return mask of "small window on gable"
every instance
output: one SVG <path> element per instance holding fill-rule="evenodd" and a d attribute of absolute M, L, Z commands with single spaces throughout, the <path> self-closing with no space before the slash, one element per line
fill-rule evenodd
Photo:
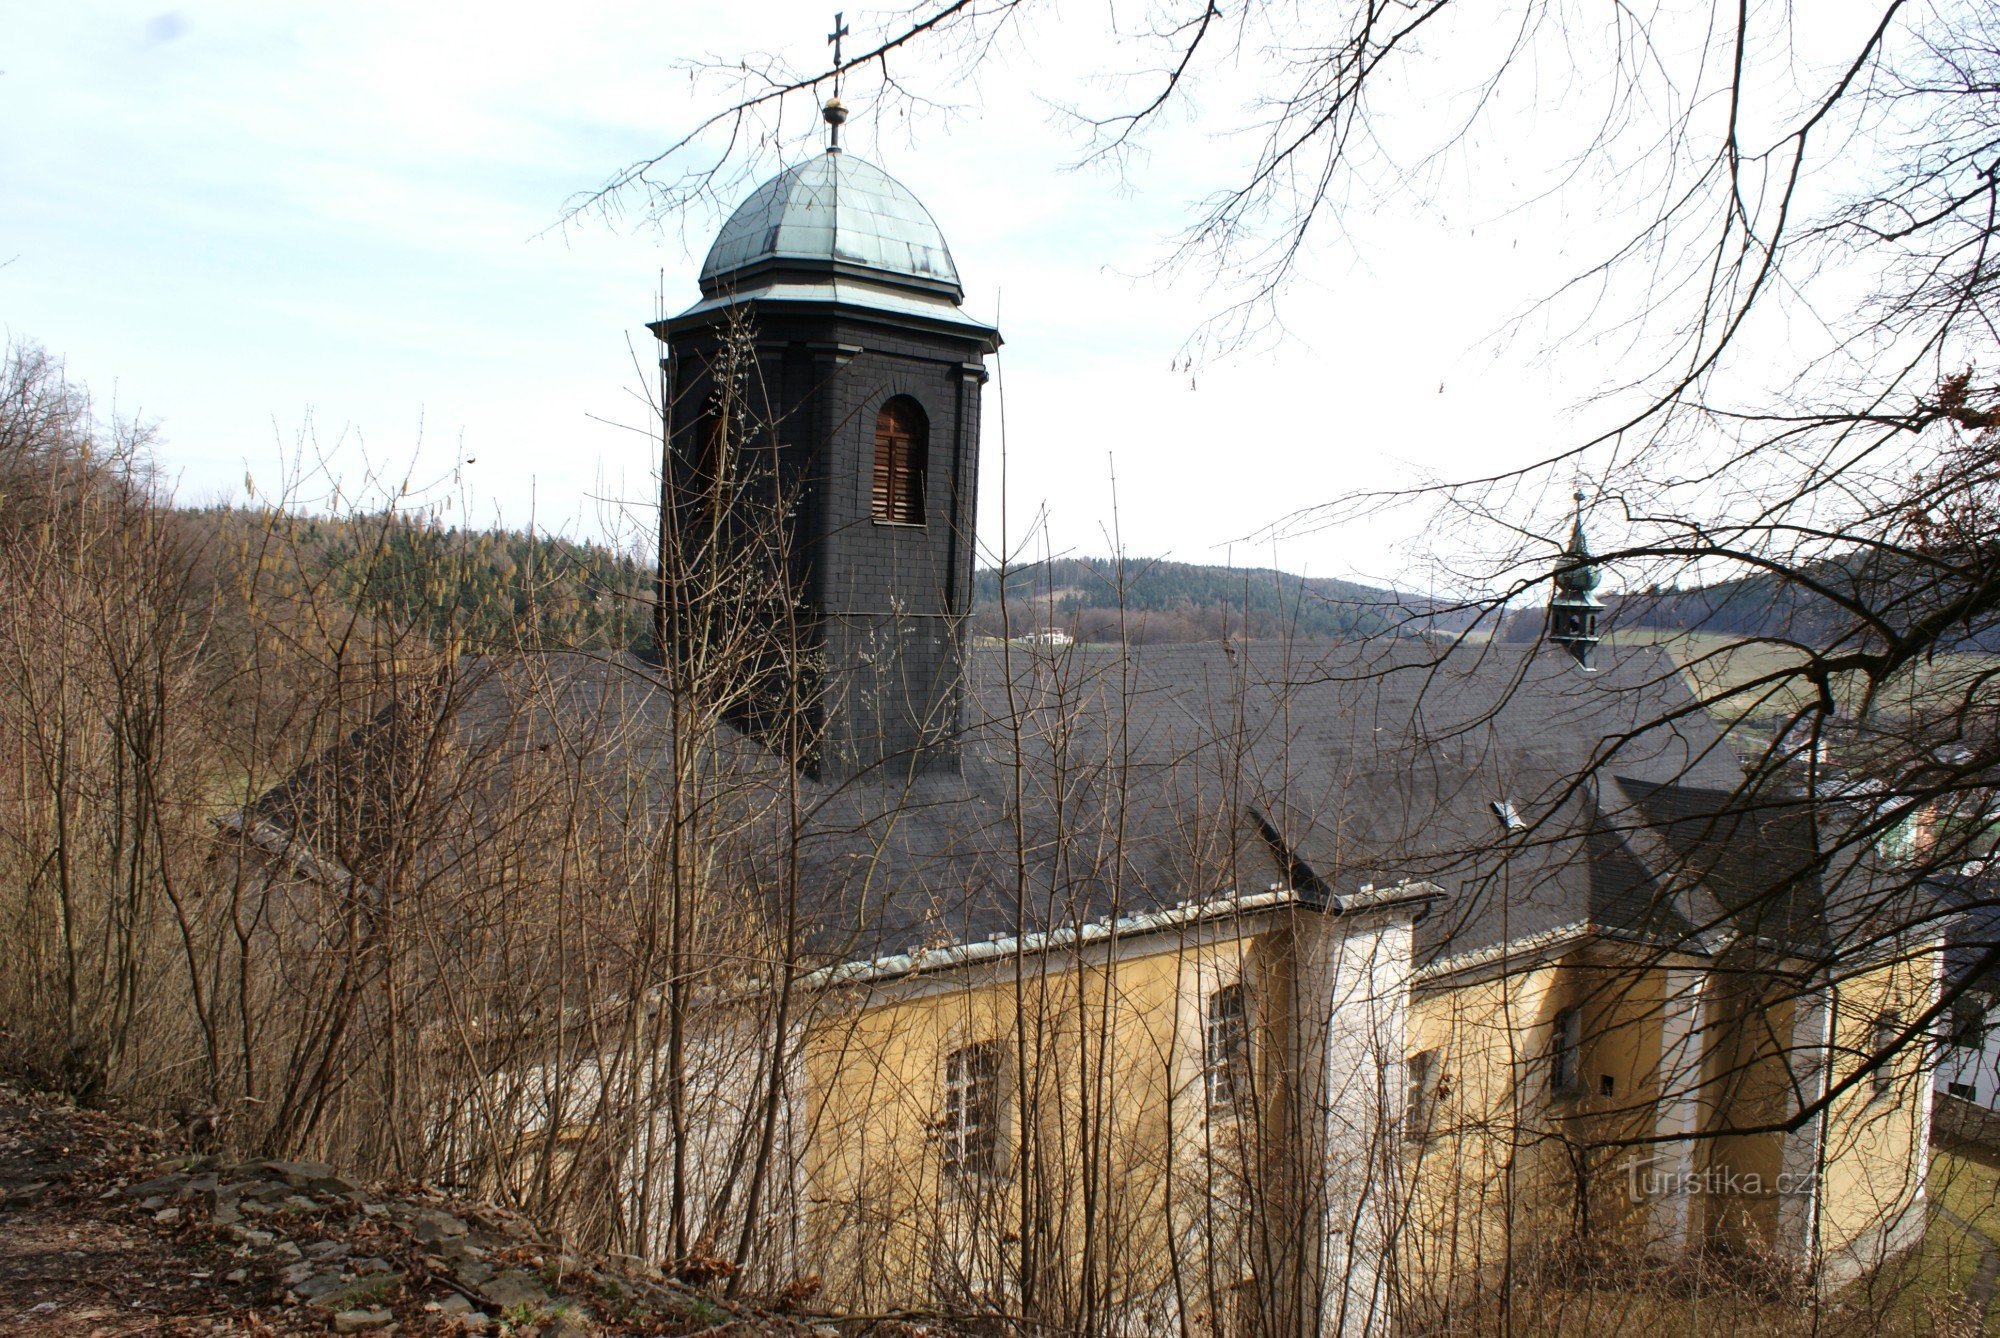
<path fill-rule="evenodd" d="M 1581 1010 L 1572 1006 L 1556 1013 L 1552 1029 L 1549 1063 L 1550 1087 L 1553 1094 L 1565 1096 L 1575 1095 L 1579 1091 L 1581 1050 Z"/>
<path fill-rule="evenodd" d="M 928 444 L 928 425 L 926 415 L 915 399 L 900 395 L 885 402 L 877 417 L 871 510 L 875 521 L 915 525 L 924 523 Z"/>
<path fill-rule="evenodd" d="M 968 1177 L 990 1175 L 998 1169 L 1002 1050 L 999 1042 L 981 1042 L 956 1049 L 947 1056 L 940 1131 L 945 1169 L 954 1176 Z"/>
<path fill-rule="evenodd" d="M 1213 1113 L 1231 1113 L 1251 1097 L 1251 1081 L 1249 1073 L 1249 1038 L 1247 1009 L 1243 985 L 1239 982 L 1220 987 L 1208 996 L 1204 1026 L 1205 1077 L 1208 1106 Z"/>

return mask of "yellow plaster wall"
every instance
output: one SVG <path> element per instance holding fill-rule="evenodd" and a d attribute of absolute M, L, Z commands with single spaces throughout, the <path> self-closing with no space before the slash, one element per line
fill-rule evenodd
<path fill-rule="evenodd" d="M 1467 983 L 1419 989 L 1411 1001 L 1411 1052 L 1435 1051 L 1439 1089 L 1429 1138 L 1410 1144 L 1405 1153 L 1413 1178 L 1409 1228 L 1403 1233 L 1402 1270 L 1406 1284 L 1436 1284 L 1502 1260 L 1513 1235 L 1532 1228 L 1523 1210 L 1548 1198 L 1530 1191 L 1544 1177 L 1546 1157 L 1539 1138 L 1527 1133 L 1527 1119 L 1537 1103 L 1529 1090 L 1541 1056 L 1547 1053 L 1552 1018 L 1560 1007 L 1557 965 L 1549 965 Z"/>
<path fill-rule="evenodd" d="M 1200 1258 L 1169 1259 L 1168 1234 L 1230 1189 L 1201 1177 L 1168 1176 L 1169 1166 L 1233 1147 L 1247 1121 L 1208 1119 L 1201 1069 L 1201 1010 L 1207 991 L 1247 973 L 1257 1000 L 1257 961 L 1275 951 L 1269 940 L 1232 940 L 1206 946 L 1167 944 L 1147 954 L 1135 943 L 1112 965 L 1079 966 L 1042 975 L 1003 964 L 982 980 L 913 997 L 875 996 L 827 1012 L 809 1033 L 805 1062 L 808 1097 L 807 1254 L 823 1272 L 830 1295 L 845 1304 L 878 1308 L 951 1292 L 999 1296 L 1020 1265 L 1023 1236 L 1042 1260 L 1043 1288 L 1073 1285 L 1086 1273 L 1135 1298 L 1180 1264 L 1202 1272 Z M 946 1056 L 959 1046 L 992 1039 L 1007 1043 L 1001 1173 L 970 1183 L 945 1171 L 936 1136 Z M 1208 1291 L 1211 1278 L 1184 1279 L 1189 1291 Z M 1022 1183 L 1032 1186 L 1024 1216 Z M 1276 1050 L 1253 1042 L 1253 1054 Z"/>
<path fill-rule="evenodd" d="M 1254 1050 L 1268 1060 L 1284 1053 L 1281 935 L 1127 954 L 1110 966 L 1082 966 L 1016 980 L 1009 969 L 946 991 L 846 1001 L 815 1024 L 806 1047 L 808 1251 L 837 1301 L 861 1307 L 899 1304 L 943 1290 L 999 1295 L 1029 1236 L 1051 1287 L 1090 1274 L 1143 1309 L 1143 1290 L 1173 1272 L 1196 1314 L 1229 1306 L 1258 1246 L 1239 1234 L 1255 1184 L 1269 1184 L 1268 1134 L 1278 1126 L 1278 1071 L 1259 1071 L 1264 1104 L 1243 1119 L 1208 1118 L 1201 1078 L 1202 1001 L 1215 986 L 1245 976 L 1263 1012 L 1253 1015 Z M 1403 1147 L 1413 1189 L 1395 1263 L 1407 1287 L 1445 1286 L 1503 1262 L 1511 1248 L 1565 1235 L 1583 1213 L 1592 1241 L 1643 1244 L 1649 1213 L 1627 1193 L 1626 1149 L 1610 1145 L 1580 1160 L 1579 1143 L 1611 1144 L 1651 1130 L 1657 1113 L 1666 971 L 1590 949 L 1510 974 L 1421 986 L 1411 999 L 1409 1051 L 1436 1050 L 1442 1088 L 1432 1135 Z M 1831 1108 L 1819 1199 L 1820 1245 L 1830 1251 L 1849 1245 L 1914 1201 L 1924 1078 L 1913 1057 L 1898 1066 L 1889 1096 L 1873 1097 L 1865 1081 Z M 1710 978 L 1712 1032 L 1699 1119 L 1703 1132 L 1758 1123 L 1784 1107 L 1795 1010 L 1759 983 Z M 1006 1073 L 1009 1158 L 991 1182 L 966 1186 L 943 1173 L 935 1137 L 945 1056 L 956 1046 L 995 1038 L 1036 1057 Z M 1766 1134 L 1717 1136 L 1697 1143 L 1695 1168 L 1755 1173 L 1766 1193 L 1702 1196 L 1691 1208 L 1691 1237 L 1742 1245 L 1773 1238 L 1783 1137 Z M 1904 962 L 1848 980 L 1834 1007 L 1835 1079 L 1852 1072 L 1882 1011 L 1916 1017 L 1930 987 L 1928 965 Z M 1559 1100 L 1547 1088 L 1553 1018 L 1570 1005 L 1584 1010 L 1579 1093 Z M 1021 1184 L 1034 1186 L 1025 1215 Z"/>
<path fill-rule="evenodd" d="M 1834 1100 L 1828 1111 L 1819 1194 L 1819 1238 L 1822 1251 L 1829 1254 L 1863 1244 L 1882 1223 L 1893 1221 L 1920 1198 L 1923 1188 L 1921 1120 L 1927 1107 L 1926 1084 L 1919 1047 L 1906 1047 L 1890 1066 L 1888 1090 L 1878 1094 L 1866 1075 Z M 1869 1051 L 1877 1018 L 1888 1012 L 1898 1013 L 1906 1025 L 1920 1015 L 1932 998 L 1935 959 L 1921 954 L 1848 979 L 1835 987 L 1831 1021 L 1832 1081 L 1837 1084 L 1858 1074 Z"/>
<path fill-rule="evenodd" d="M 1730 1128 L 1750 1129 L 1782 1122 L 1789 1115 L 1802 1054 L 1794 1031 L 1799 1014 L 1794 997 L 1799 985 L 1757 969 L 1740 972 L 1719 970 L 1711 980 L 1711 1040 L 1705 1075 L 1708 1124 L 1716 1136 L 1706 1145 L 1704 1163 L 1723 1192 L 1704 1195 L 1699 1205 L 1701 1239 L 1735 1249 L 1770 1247 L 1778 1238 L 1778 1191 L 1783 1170 L 1785 1136 L 1779 1132 L 1729 1133 Z"/>
<path fill-rule="evenodd" d="M 1566 994 L 1583 1012 L 1583 1050 L 1580 1088 L 1576 1096 L 1553 1102 L 1561 1130 L 1576 1146 L 1590 1149 L 1582 1161 L 1588 1181 L 1587 1231 L 1595 1243 L 1640 1246 L 1650 1240 L 1649 1202 L 1634 1195 L 1635 1172 L 1643 1171 L 1656 1146 L 1636 1141 L 1656 1132 L 1662 1084 L 1662 1015 L 1667 1003 L 1668 971 L 1659 967 L 1636 968 L 1613 960 L 1594 960 L 1585 955 L 1570 962 Z M 1604 1078 L 1612 1079 L 1609 1094 L 1602 1089 Z"/>
<path fill-rule="evenodd" d="M 1411 1051 L 1438 1050 L 1448 1085 L 1434 1138 L 1408 1151 L 1417 1176 L 1410 1229 L 1403 1248 L 1407 1280 L 1433 1287 L 1465 1279 L 1524 1244 L 1566 1236 L 1579 1227 L 1593 1247 L 1647 1248 L 1659 1229 L 1642 1175 L 1648 1167 L 1668 1168 L 1667 1149 L 1647 1140 L 1657 1132 L 1663 1077 L 1661 1024 L 1670 972 L 1598 945 L 1511 975 L 1425 987 L 1412 1002 Z M 1720 1048 L 1706 1052 L 1695 1126 L 1704 1136 L 1719 1129 L 1727 1111 L 1738 1124 L 1761 1123 L 1787 1091 L 1784 1069 L 1760 1028 L 1736 1041 L 1725 1027 Z M 1768 1241 L 1776 1219 L 1771 1194 L 1740 1198 L 1703 1192 L 1689 1203 L 1689 1240 L 1754 1231 Z M 1774 1135 L 1696 1140 L 1690 1171 L 1756 1171 L 1761 1186 L 1775 1186 L 1783 1141 Z M 1569 1006 L 1582 1010 L 1577 1092 L 1557 1095 L 1549 1085 L 1555 1016 Z M 1736 1000 L 1726 989 L 1711 1004 L 1723 1011 L 1762 1007 L 1761 995 Z M 1791 1013 L 1781 1008 L 1774 1020 L 1788 1045 Z M 1749 1064 L 1726 1088 L 1716 1079 Z"/>

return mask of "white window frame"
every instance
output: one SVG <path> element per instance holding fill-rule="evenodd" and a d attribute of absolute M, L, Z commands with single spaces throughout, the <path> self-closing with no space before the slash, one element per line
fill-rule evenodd
<path fill-rule="evenodd" d="M 1204 1085 L 1209 1112 L 1218 1116 L 1238 1113 L 1251 1097 L 1249 1007 L 1247 992 L 1241 980 L 1225 983 L 1209 993 L 1204 1000 L 1203 1027 Z"/>
<path fill-rule="evenodd" d="M 1419 1144 L 1430 1141 L 1436 1132 L 1435 1125 L 1442 1079 L 1441 1052 L 1435 1047 L 1410 1054 L 1406 1059 L 1407 1095 L 1404 1117 L 1404 1134 L 1406 1141 Z"/>
<path fill-rule="evenodd" d="M 1552 1094 L 1562 1098 L 1572 1098 L 1580 1095 L 1582 1090 L 1582 1009 L 1572 1005 L 1557 1011 L 1552 1023 L 1549 1057 L 1549 1087 Z"/>
<path fill-rule="evenodd" d="M 957 1047 L 946 1055 L 942 1095 L 942 1112 L 937 1125 L 944 1168 L 951 1176 L 968 1179 L 996 1175 L 1000 1169 L 1003 1101 L 1004 1048 L 1000 1041 L 979 1041 Z"/>

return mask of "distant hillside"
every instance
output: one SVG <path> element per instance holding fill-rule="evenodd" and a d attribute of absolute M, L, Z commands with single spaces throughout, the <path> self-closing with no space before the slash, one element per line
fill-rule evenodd
<path fill-rule="evenodd" d="M 505 530 L 466 530 L 403 518 L 278 517 L 251 509 L 209 508 L 179 513 L 225 560 L 248 561 L 255 548 L 281 548 L 289 581 L 324 585 L 350 608 L 477 649 L 522 646 L 652 650 L 653 564 L 600 545 Z M 1133 559 L 1120 566 L 1107 558 L 1071 558 L 1013 568 L 1007 572 L 1006 623 L 1017 633 L 1057 626 L 1087 641 L 1116 641 L 1121 632 L 1134 643 L 1199 642 L 1233 637 L 1321 639 L 1412 630 L 1425 620 L 1420 601 L 1394 592 L 1338 579 L 1306 578 L 1279 571 Z M 974 631 L 999 636 L 1004 630 L 999 573 L 984 569 L 974 579 Z"/>
<path fill-rule="evenodd" d="M 1772 575 L 1762 574 L 1698 587 L 1634 591 L 1608 601 L 1611 611 L 1608 619 L 1619 626 L 1700 632 L 1732 637 L 1775 636 L 1813 644 L 1823 641 L 1846 617 L 1836 618 L 1832 609 L 1803 596 L 1800 587 Z M 1824 575 L 1839 579 L 1840 572 L 1829 565 Z"/>
<path fill-rule="evenodd" d="M 180 520 L 204 539 L 216 565 L 261 563 L 279 572 L 281 586 L 324 588 L 356 612 L 415 628 L 440 642 L 452 641 L 470 650 L 527 646 L 605 650 L 653 648 L 653 566 L 600 545 L 501 530 L 463 530 L 405 518 L 374 516 L 350 518 L 291 517 L 233 507 L 181 510 Z"/>
<path fill-rule="evenodd" d="M 975 581 L 974 627 L 984 636 L 1060 627 L 1085 641 L 1116 641 L 1123 634 L 1137 643 L 1210 641 L 1231 637 L 1320 639 L 1406 630 L 1419 612 L 1414 601 L 1395 592 L 1335 579 L 1305 578 L 1279 571 L 1136 559 L 1069 558 L 1008 569 L 1004 621 L 1000 573 L 990 569 L 979 572 Z"/>
<path fill-rule="evenodd" d="M 1697 632 L 1733 638 L 1774 638 L 1822 647 L 1854 632 L 1857 616 L 1839 601 L 1877 612 L 1893 627 L 1919 619 L 1963 595 L 1963 568 L 1955 565 L 1936 570 L 1914 563 L 1894 566 L 1878 560 L 1861 566 L 1826 560 L 1801 569 L 1794 580 L 1765 573 L 1699 587 L 1642 590 L 1609 601 L 1609 622 L 1614 626 Z M 1959 631 L 1940 646 L 1941 651 L 2000 651 L 2000 629 L 1988 615 L 1968 626 L 1960 620 Z"/>

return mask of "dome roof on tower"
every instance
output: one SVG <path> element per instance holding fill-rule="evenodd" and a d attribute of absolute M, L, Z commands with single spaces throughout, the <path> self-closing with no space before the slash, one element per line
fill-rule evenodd
<path fill-rule="evenodd" d="M 734 211 L 711 246 L 699 277 L 707 296 L 764 269 L 823 268 L 946 294 L 954 303 L 963 299 L 959 277 L 945 240 L 928 211 L 905 187 L 873 165 L 836 150 L 816 156 L 767 180 Z"/>

